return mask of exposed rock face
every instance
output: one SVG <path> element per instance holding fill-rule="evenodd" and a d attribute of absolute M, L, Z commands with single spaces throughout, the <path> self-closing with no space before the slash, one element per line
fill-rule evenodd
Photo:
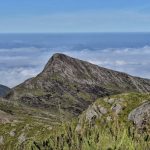
<path fill-rule="evenodd" d="M 1 85 L 0 86 L 0 97 L 2 97 L 6 95 L 10 90 L 11 89 L 5 86 Z"/>
<path fill-rule="evenodd" d="M 61 54 L 55 54 L 49 61 L 42 72 L 36 77 L 28 80 L 13 89 L 6 97 L 7 99 L 12 100 L 18 101 L 28 106 L 36 107 L 53 112 L 62 112 L 73 115 L 73 116 L 78 115 L 83 111 L 94 101 L 99 97 L 101 97 L 118 93 L 135 91 L 136 92 L 150 92 L 150 80 L 134 77 L 127 74 L 100 67 L 96 65 L 87 62 L 72 58 L 68 56 Z"/>
<path fill-rule="evenodd" d="M 150 127 L 150 102 L 146 102 L 143 104 L 137 108 L 136 108 L 132 111 L 130 113 L 128 117 L 129 120 L 134 122 L 134 123 L 138 128 L 142 128 L 147 124 L 149 124 Z"/>
<path fill-rule="evenodd" d="M 121 104 L 114 104 L 111 109 L 113 110 L 111 111 L 113 111 L 117 114 L 118 114 L 122 111 L 122 107 Z"/>
<path fill-rule="evenodd" d="M 116 123 L 116 122 L 125 124 L 127 123 L 128 125 L 129 121 L 131 121 L 135 124 L 138 129 L 142 129 L 142 131 L 149 131 L 150 127 L 150 94 L 145 94 L 135 93 L 137 94 L 131 93 L 121 94 L 109 97 L 101 98 L 102 99 L 97 99 L 93 104 L 88 107 L 88 109 L 83 112 L 79 117 L 78 126 L 77 124 L 76 131 L 81 132 L 83 131 L 87 124 L 88 125 L 97 126 L 97 123 L 101 123 L 102 127 L 104 125 L 108 125 L 111 123 Z M 144 100 L 147 99 L 147 101 Z"/>
<path fill-rule="evenodd" d="M 88 109 L 80 115 L 79 120 L 79 124 L 83 124 L 86 123 L 91 124 L 95 124 L 96 120 L 100 120 L 102 117 L 106 119 L 107 121 L 111 121 L 112 119 L 113 118 L 109 115 L 115 114 L 116 116 L 123 111 L 123 101 L 125 100 L 121 99 L 117 98 L 118 99 L 112 98 L 108 98 L 109 97 L 105 98 L 102 98 L 104 99 L 98 100 L 88 107 Z M 98 103 L 96 102 L 98 102 L 101 101 L 102 104 Z"/>
<path fill-rule="evenodd" d="M 95 106 L 97 105 L 92 105 L 92 106 L 88 108 L 85 115 L 86 119 L 86 121 L 90 122 L 96 119 L 101 118 L 101 116 L 105 115 L 106 113 L 107 115 L 107 108 L 104 107 L 100 105 Z"/>

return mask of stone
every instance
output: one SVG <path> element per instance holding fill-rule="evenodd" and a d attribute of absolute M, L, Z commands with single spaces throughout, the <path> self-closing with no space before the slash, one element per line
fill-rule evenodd
<path fill-rule="evenodd" d="M 106 121 L 112 121 L 112 117 L 110 116 L 109 115 L 106 119 L 108 120 Z"/>
<path fill-rule="evenodd" d="M 122 111 L 122 107 L 121 104 L 114 104 L 111 109 L 113 110 L 111 111 L 113 111 L 117 114 L 118 114 Z"/>
<path fill-rule="evenodd" d="M 90 122 L 95 118 L 99 117 L 98 116 L 98 115 L 94 109 L 89 109 L 86 113 L 86 120 L 88 120 Z"/>
<path fill-rule="evenodd" d="M 144 125 L 149 123 L 150 125 L 150 102 L 146 102 L 144 103 L 140 106 L 131 111 L 128 116 L 128 120 L 132 121 L 138 128 L 140 128 Z"/>
<path fill-rule="evenodd" d="M 108 97 L 107 97 L 103 99 L 104 101 L 104 102 L 108 103 L 108 99 L 109 101 Z"/>
<path fill-rule="evenodd" d="M 114 103 L 115 100 L 113 98 L 109 98 L 111 99 L 108 99 L 108 103 L 110 104 Z"/>
<path fill-rule="evenodd" d="M 11 133 L 9 133 L 11 137 L 14 137 L 15 135 L 15 129 L 11 131 L 9 132 Z"/>
<path fill-rule="evenodd" d="M 0 136 L 0 145 L 4 144 L 4 140 L 3 136 Z"/>
<path fill-rule="evenodd" d="M 82 127 L 80 123 L 79 123 L 76 128 L 75 131 L 79 133 L 82 131 Z"/>
<path fill-rule="evenodd" d="M 26 139 L 26 137 L 24 133 L 22 133 L 18 138 L 18 142 L 21 143 L 23 143 Z"/>
<path fill-rule="evenodd" d="M 98 106 L 99 108 L 100 113 L 105 114 L 107 114 L 107 109 L 101 106 Z"/>

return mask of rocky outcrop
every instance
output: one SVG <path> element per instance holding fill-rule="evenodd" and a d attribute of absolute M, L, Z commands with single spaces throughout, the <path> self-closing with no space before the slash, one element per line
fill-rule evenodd
<path fill-rule="evenodd" d="M 146 126 L 144 125 L 149 125 L 150 127 L 150 102 L 146 102 L 143 104 L 131 111 L 128 117 L 128 119 L 134 123 L 138 128 L 142 128 Z"/>
<path fill-rule="evenodd" d="M 90 122 L 95 119 L 102 118 L 100 117 L 104 115 L 107 114 L 107 108 L 104 107 L 100 105 L 95 106 L 97 105 L 92 105 L 91 108 L 90 106 L 86 112 L 86 115 L 85 116 L 86 120 Z"/>
<path fill-rule="evenodd" d="M 104 98 L 100 100 L 97 100 L 94 104 L 90 105 L 86 111 L 81 114 L 83 115 L 80 115 L 79 119 L 79 123 L 78 127 L 82 124 L 88 123 L 89 124 L 93 124 L 93 125 L 95 124 L 97 120 L 101 120 L 102 118 L 106 120 L 104 121 L 110 122 L 108 121 L 112 121 L 112 116 L 117 116 L 122 112 L 125 107 L 123 101 L 124 103 L 124 99 L 118 98 L 112 98 L 106 97 L 108 98 Z"/>
<path fill-rule="evenodd" d="M 133 122 L 137 128 L 148 130 L 150 129 L 150 103 L 149 98 L 150 100 L 150 95 L 148 94 L 131 93 L 127 93 L 125 94 L 121 94 L 109 97 L 102 98 L 97 100 L 91 105 L 88 108 L 88 109 L 83 112 L 79 117 L 78 126 L 77 124 L 76 131 L 79 131 L 77 132 L 83 131 L 84 127 L 88 124 L 93 126 L 97 125 L 98 122 L 102 124 L 100 125 L 109 125 L 110 123 L 114 123 L 119 122 L 125 124 L 129 124 L 129 121 Z M 146 98 L 147 100 L 147 101 L 145 100 Z"/>

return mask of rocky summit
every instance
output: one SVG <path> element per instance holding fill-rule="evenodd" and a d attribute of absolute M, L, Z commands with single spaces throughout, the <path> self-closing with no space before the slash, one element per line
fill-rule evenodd
<path fill-rule="evenodd" d="M 88 62 L 73 58 L 66 55 L 57 53 L 52 56 L 46 65 L 43 71 L 35 77 L 28 80 L 14 88 L 7 94 L 6 99 L 10 100 L 29 107 L 35 108 L 39 108 L 42 110 L 47 111 L 55 115 L 61 115 L 66 118 L 68 117 L 77 116 L 86 109 L 87 109 L 90 104 L 94 102 L 97 98 L 111 95 L 120 93 L 131 92 L 150 92 L 150 80 L 132 76 L 125 73 L 115 71 L 101 67 L 97 65 L 92 64 Z"/>

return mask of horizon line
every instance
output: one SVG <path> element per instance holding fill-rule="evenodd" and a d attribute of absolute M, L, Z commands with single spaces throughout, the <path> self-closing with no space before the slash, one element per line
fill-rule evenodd
<path fill-rule="evenodd" d="M 100 34 L 115 33 L 150 33 L 150 31 L 130 31 L 132 32 L 128 31 L 130 32 L 122 31 L 123 32 L 114 31 L 110 32 L 112 31 L 109 32 L 109 31 L 105 32 L 0 32 L 0 34 Z"/>

